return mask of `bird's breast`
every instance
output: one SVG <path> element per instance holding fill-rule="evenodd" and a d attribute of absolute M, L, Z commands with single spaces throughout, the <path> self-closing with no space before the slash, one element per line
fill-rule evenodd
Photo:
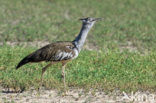
<path fill-rule="evenodd" d="M 74 55 L 72 59 L 74 59 L 78 57 L 79 51 L 75 48 L 73 49 Z"/>

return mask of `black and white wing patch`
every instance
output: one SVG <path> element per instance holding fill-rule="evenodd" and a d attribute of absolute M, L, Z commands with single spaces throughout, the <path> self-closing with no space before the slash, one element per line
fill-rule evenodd
<path fill-rule="evenodd" d="M 57 53 L 54 58 L 54 61 L 58 61 L 71 59 L 73 57 L 73 53 L 71 52 L 61 51 Z"/>
<path fill-rule="evenodd" d="M 66 46 L 62 49 L 61 47 L 59 50 L 57 50 L 53 58 L 53 61 L 58 61 L 72 59 L 75 55 L 75 53 L 72 47 L 70 46 Z"/>

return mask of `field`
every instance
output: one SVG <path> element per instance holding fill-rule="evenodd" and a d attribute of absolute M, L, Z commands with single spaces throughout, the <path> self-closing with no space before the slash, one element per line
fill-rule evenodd
<path fill-rule="evenodd" d="M 39 46 L 29 45 L 29 42 L 41 42 L 41 44 L 45 42 L 66 41 L 72 41 L 79 32 L 81 27 L 81 22 L 77 19 L 84 17 L 101 17 L 105 20 L 96 23 L 88 35 L 86 43 L 78 58 L 69 63 L 66 70 L 67 74 L 67 79 L 66 79 L 69 88 L 82 88 L 86 90 L 95 89 L 101 90 L 108 92 L 115 90 L 126 91 L 128 92 L 141 90 L 142 91 L 155 91 L 156 89 L 156 38 L 156 7 L 156 0 L 82 0 L 80 1 L 72 0 L 5 0 L 0 0 L 0 85 L 4 88 L 11 88 L 23 90 L 27 90 L 33 87 L 37 90 L 40 86 L 41 68 L 47 63 L 32 64 L 28 64 L 17 70 L 14 68 L 21 59 L 30 53 L 39 48 Z M 49 68 L 44 75 L 43 83 L 45 88 L 62 90 L 63 84 L 61 80 L 61 75 L 60 64 L 56 64 Z M 23 48 L 23 42 L 27 43 Z"/>

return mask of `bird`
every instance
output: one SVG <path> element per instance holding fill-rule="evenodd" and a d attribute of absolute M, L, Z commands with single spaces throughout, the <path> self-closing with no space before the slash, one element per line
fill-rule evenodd
<path fill-rule="evenodd" d="M 20 61 L 16 67 L 16 69 L 17 69 L 24 65 L 28 63 L 36 63 L 44 61 L 49 63 L 44 67 L 42 69 L 41 80 L 42 82 L 44 72 L 48 69 L 47 68 L 56 63 L 61 63 L 62 65 L 62 78 L 64 85 L 65 91 L 66 89 L 66 84 L 65 77 L 66 75 L 65 71 L 65 67 L 68 62 L 73 60 L 73 59 L 77 58 L 85 42 L 86 38 L 88 34 L 88 33 L 93 26 L 96 21 L 102 20 L 102 18 L 98 18 L 88 17 L 84 18 L 78 19 L 82 21 L 82 26 L 80 31 L 78 35 L 73 41 L 58 41 L 47 45 L 33 52 L 25 57 Z"/>

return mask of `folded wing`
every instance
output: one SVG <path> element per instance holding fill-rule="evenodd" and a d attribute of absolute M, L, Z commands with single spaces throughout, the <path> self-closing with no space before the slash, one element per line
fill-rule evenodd
<path fill-rule="evenodd" d="M 57 43 L 53 43 L 45 46 L 41 48 L 30 54 L 20 61 L 16 68 L 16 69 L 27 63 L 32 62 L 50 61 L 59 61 L 71 59 L 75 56 L 74 47 L 75 47 L 72 42 L 55 42 Z"/>

